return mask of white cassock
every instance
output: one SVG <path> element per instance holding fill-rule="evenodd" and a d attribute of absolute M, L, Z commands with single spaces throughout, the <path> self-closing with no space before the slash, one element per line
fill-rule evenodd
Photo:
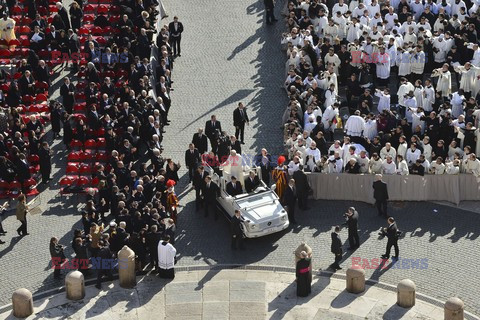
<path fill-rule="evenodd" d="M 325 57 L 325 63 L 327 67 L 332 64 L 335 75 L 336 73 L 337 75 L 339 71 L 339 67 L 341 63 L 341 62 L 338 56 L 335 54 L 334 53 L 332 57 L 329 53 Z"/>
<path fill-rule="evenodd" d="M 325 111 L 322 118 L 322 122 L 326 131 L 334 131 L 334 130 L 336 126 L 333 122 L 330 124 L 331 121 L 339 114 L 338 109 L 334 109 L 333 106 L 328 106 L 325 110 Z"/>
<path fill-rule="evenodd" d="M 454 92 L 452 95 L 451 101 L 452 109 L 452 115 L 454 118 L 458 118 L 458 116 L 464 113 L 463 106 L 463 100 L 465 99 L 463 95 L 458 94 L 458 92 Z"/>
<path fill-rule="evenodd" d="M 241 182 L 244 181 L 243 172 L 243 159 L 241 155 L 237 154 L 236 156 L 229 155 L 227 159 L 222 165 L 224 172 L 225 173 L 229 174 L 230 176 L 234 176 L 238 179 L 236 180 Z"/>
<path fill-rule="evenodd" d="M 376 74 L 378 78 L 383 79 L 388 79 L 390 76 L 390 59 L 389 54 L 385 53 L 383 54 L 379 54 L 378 57 L 378 62 L 376 66 Z"/>
<path fill-rule="evenodd" d="M 379 101 L 377 109 L 379 113 L 382 113 L 384 109 L 385 110 L 390 110 L 390 95 L 387 95 L 382 92 L 376 92 L 375 94 L 378 98 L 379 96 Z"/>
<path fill-rule="evenodd" d="M 347 36 L 347 40 L 349 43 L 353 43 L 355 39 L 359 39 L 361 35 L 361 26 L 359 23 L 353 24 L 353 23 L 348 26 Z"/>
<path fill-rule="evenodd" d="M 390 163 L 387 162 L 387 160 L 384 160 L 382 164 L 382 168 L 383 174 L 385 174 L 392 175 L 396 173 L 397 169 L 395 162 L 393 161 Z"/>
<path fill-rule="evenodd" d="M 445 164 L 442 163 L 438 164 L 436 162 L 432 162 L 434 163 L 431 163 L 430 168 L 431 173 L 438 175 L 439 174 L 444 174 L 445 172 L 446 167 Z"/>
<path fill-rule="evenodd" d="M 435 101 L 435 91 L 433 88 L 433 86 L 429 85 L 431 86 L 424 87 L 422 101 L 422 105 L 424 110 L 429 113 L 430 112 L 433 110 L 433 105 Z"/>
<path fill-rule="evenodd" d="M 466 71 L 466 68 L 462 66 L 456 67 L 456 71 L 461 74 L 460 88 L 464 90 L 464 92 L 471 92 L 471 93 L 475 92 L 476 88 L 477 77 L 480 73 L 480 68 L 475 66 L 471 65 L 470 69 Z"/>
<path fill-rule="evenodd" d="M 422 102 L 423 104 L 423 86 L 417 86 L 419 87 L 415 87 L 414 94 L 417 103 L 417 107 L 423 107 Z"/>
<path fill-rule="evenodd" d="M 292 176 L 294 172 L 299 170 L 299 166 L 301 165 L 300 161 L 299 163 L 295 163 L 292 159 L 288 165 L 288 173 L 291 177 Z"/>
<path fill-rule="evenodd" d="M 348 119 L 345 125 L 345 128 L 347 132 L 347 135 L 354 136 L 361 136 L 363 131 L 364 129 L 365 131 L 365 121 L 362 117 L 355 115 L 351 115 Z"/>
<path fill-rule="evenodd" d="M 312 149 L 313 148 L 309 148 L 307 149 L 306 150 L 306 154 L 308 158 L 307 164 L 310 169 L 311 172 L 313 172 L 317 161 L 321 160 L 321 154 L 319 149 L 318 148 Z"/>
<path fill-rule="evenodd" d="M 174 259 L 176 254 L 176 250 L 170 243 L 166 243 L 162 241 L 160 241 L 157 248 L 158 252 L 158 266 L 160 269 L 164 269 L 166 270 L 174 268 Z"/>
<path fill-rule="evenodd" d="M 450 95 L 451 91 L 451 75 L 450 71 L 445 71 L 447 72 L 439 71 L 441 72 L 436 72 L 432 73 L 431 77 L 437 77 L 439 78 L 437 84 L 436 91 L 438 92 L 442 92 L 442 96 L 444 97 L 448 97 Z"/>
<path fill-rule="evenodd" d="M 412 123 L 413 119 L 412 118 L 412 113 L 416 111 L 417 106 L 417 102 L 415 97 L 409 97 L 404 100 L 405 107 L 408 109 L 406 109 L 406 113 L 405 115 L 408 123 Z M 411 109 L 413 110 L 409 110 L 409 108 Z"/>
<path fill-rule="evenodd" d="M 329 155 L 334 155 L 335 152 L 338 152 L 340 158 L 343 158 L 343 149 L 340 145 L 338 148 L 334 146 L 336 145 L 334 144 L 332 144 L 328 150 Z"/>
<path fill-rule="evenodd" d="M 363 136 L 371 140 L 377 135 L 377 125 L 376 120 L 375 120 L 370 119 L 365 122 L 365 128 L 363 132 Z"/>
<path fill-rule="evenodd" d="M 337 98 L 336 99 L 337 95 L 336 92 L 329 89 L 325 91 L 325 105 L 324 103 L 325 108 L 326 108 L 332 105 L 336 102 Z"/>
<path fill-rule="evenodd" d="M 402 53 L 398 52 L 397 52 L 396 58 L 397 56 L 398 76 L 408 76 L 411 72 L 411 65 L 410 61 L 411 57 L 409 52 L 406 51 Z"/>
<path fill-rule="evenodd" d="M 412 133 L 414 133 L 417 126 L 420 126 L 422 134 L 424 133 L 425 122 L 423 120 L 419 120 L 424 116 L 424 113 L 422 112 L 414 112 L 412 115 Z"/>
<path fill-rule="evenodd" d="M 401 85 L 398 90 L 397 92 L 399 104 L 402 106 L 405 106 L 405 95 L 409 93 L 409 91 L 413 91 L 414 90 L 414 86 L 409 82 L 406 83 Z"/>
<path fill-rule="evenodd" d="M 364 157 L 362 158 L 361 156 L 357 158 L 357 163 L 359 164 L 360 168 L 360 173 L 368 173 L 369 171 L 369 159 L 368 157 Z"/>
<path fill-rule="evenodd" d="M 328 173 L 341 173 L 343 169 L 343 162 L 342 158 L 339 158 L 337 160 L 334 156 L 330 156 L 328 161 Z"/>

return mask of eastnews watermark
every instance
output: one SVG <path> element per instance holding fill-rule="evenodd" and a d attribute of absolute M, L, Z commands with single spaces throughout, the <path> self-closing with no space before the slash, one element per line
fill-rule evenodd
<path fill-rule="evenodd" d="M 410 52 L 407 54 L 399 54 L 395 57 L 391 58 L 388 52 L 383 53 L 375 52 L 371 54 L 368 54 L 362 51 L 351 51 L 351 62 L 357 64 L 368 63 L 366 64 L 387 63 L 394 59 L 398 65 L 398 63 L 427 63 L 428 59 L 427 55 L 423 52 Z"/>
<path fill-rule="evenodd" d="M 108 54 L 100 51 L 93 53 L 94 54 L 83 52 L 75 52 L 70 54 L 65 52 L 55 51 L 51 51 L 51 62 L 56 64 L 63 63 L 78 63 L 83 60 L 91 61 L 95 63 L 128 63 L 129 61 L 127 53 L 112 53 Z"/>
<path fill-rule="evenodd" d="M 79 270 L 77 269 L 107 270 L 128 269 L 128 261 L 120 259 L 103 259 L 99 257 L 87 259 L 80 259 L 76 258 L 63 260 L 62 258 L 58 257 L 52 257 L 52 269 Z"/>
<path fill-rule="evenodd" d="M 427 258 L 417 259 L 412 259 L 404 258 L 392 259 L 389 265 L 389 259 L 377 258 L 372 258 L 370 259 L 358 257 L 351 257 L 352 267 L 359 267 L 366 270 L 369 269 L 373 270 L 392 269 L 405 269 L 403 270 L 411 269 L 424 270 L 428 269 L 429 264 Z"/>

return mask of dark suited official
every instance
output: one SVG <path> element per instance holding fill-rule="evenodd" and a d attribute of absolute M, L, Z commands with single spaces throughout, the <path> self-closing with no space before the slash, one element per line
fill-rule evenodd
<path fill-rule="evenodd" d="M 242 231 L 241 224 L 245 221 L 246 221 L 241 215 L 240 211 L 239 210 L 235 210 L 235 214 L 233 217 L 231 221 L 232 233 L 232 245 L 231 245 L 233 250 L 236 250 L 237 248 L 244 249 L 243 230 Z"/>
<path fill-rule="evenodd" d="M 388 240 L 387 242 L 386 253 L 380 257 L 387 259 L 391 256 L 390 255 L 391 247 L 393 246 L 395 250 L 395 254 L 396 255 L 391 258 L 398 259 L 399 255 L 399 251 L 398 242 L 399 234 L 397 226 L 395 221 L 393 217 L 389 217 L 387 221 L 388 222 L 388 226 L 387 228 L 383 228 L 382 233 L 387 236 Z"/>
<path fill-rule="evenodd" d="M 203 133 L 203 129 L 201 128 L 199 128 L 197 133 L 195 133 L 192 139 L 192 142 L 194 145 L 198 150 L 201 156 L 202 155 L 208 150 L 208 143 L 207 136 Z"/>
<path fill-rule="evenodd" d="M 342 247 L 342 242 L 339 235 L 340 230 L 340 226 L 335 226 L 334 230 L 331 234 L 331 241 L 332 239 L 331 247 L 331 251 L 335 256 L 335 260 L 334 262 L 330 267 L 335 270 L 339 270 L 342 269 L 339 264 L 342 258 L 342 252 L 343 254 Z"/>
<path fill-rule="evenodd" d="M 359 215 L 357 211 L 356 211 L 354 207 L 350 207 L 345 215 L 347 221 L 343 224 L 348 226 L 348 238 L 350 246 L 347 250 L 355 250 L 360 247 L 360 242 L 358 232 L 358 221 Z"/>
<path fill-rule="evenodd" d="M 181 35 L 184 30 L 183 24 L 182 23 L 178 21 L 178 16 L 174 16 L 174 21 L 169 23 L 168 29 L 170 33 L 170 44 L 173 50 L 174 57 L 175 56 L 181 56 L 181 49 L 180 45 L 181 41 Z"/>
<path fill-rule="evenodd" d="M 382 175 L 378 173 L 375 177 L 375 180 L 373 184 L 374 193 L 374 197 L 376 201 L 375 205 L 376 205 L 378 213 L 379 216 L 383 216 L 386 218 L 388 217 L 387 212 L 387 200 L 389 199 L 387 185 L 382 179 Z"/>
<path fill-rule="evenodd" d="M 298 171 L 297 169 L 293 174 L 293 178 L 295 181 L 295 185 L 297 193 L 298 201 L 298 205 L 301 210 L 305 210 L 309 209 L 307 205 L 308 191 L 309 193 L 310 188 L 307 177 L 304 171 L 303 172 L 303 167 L 301 164 Z"/>
<path fill-rule="evenodd" d="M 217 121 L 216 116 L 212 115 L 210 120 L 206 122 L 205 129 L 205 134 L 208 138 L 210 141 L 212 151 L 216 154 L 217 154 L 217 147 L 218 145 L 217 140 L 220 135 L 222 131 L 221 125 L 220 121 Z"/>
<path fill-rule="evenodd" d="M 193 182 L 194 175 L 199 163 L 201 162 L 200 154 L 198 150 L 199 149 L 196 149 L 193 143 L 190 143 L 189 146 L 188 150 L 185 151 L 185 159 L 186 167 L 188 168 L 189 178 L 189 182 Z"/>
<path fill-rule="evenodd" d="M 235 128 L 235 138 L 238 140 L 240 136 L 240 140 L 241 144 L 244 144 L 244 134 L 245 124 L 249 125 L 249 119 L 245 108 L 242 102 L 238 102 L 238 107 L 234 110 L 233 115 L 233 121 Z"/>
<path fill-rule="evenodd" d="M 218 214 L 216 206 L 216 198 L 220 196 L 220 190 L 217 184 L 213 182 L 210 176 L 205 177 L 205 185 L 203 191 L 202 190 L 204 201 L 205 217 L 208 217 L 210 210 L 213 210 L 214 214 L 215 220 L 218 220 Z"/>
<path fill-rule="evenodd" d="M 288 187 L 285 189 L 283 197 L 283 202 L 286 207 L 288 215 L 289 220 L 291 224 L 296 224 L 295 215 L 295 207 L 297 199 L 297 194 L 295 186 L 295 181 L 294 179 L 290 179 Z"/>
<path fill-rule="evenodd" d="M 245 188 L 247 193 L 253 192 L 256 188 L 260 186 L 260 181 L 258 177 L 253 170 L 249 172 L 249 177 L 245 179 Z"/>
<path fill-rule="evenodd" d="M 226 192 L 231 196 L 236 196 L 242 194 L 243 192 L 241 183 L 238 181 L 237 180 L 235 176 L 231 176 L 231 180 L 226 186 Z"/>
<path fill-rule="evenodd" d="M 204 189 L 206 184 L 205 179 L 208 175 L 209 174 L 205 171 L 203 166 L 199 166 L 196 172 L 195 173 L 193 180 L 193 186 L 195 190 L 195 198 L 196 210 L 198 211 L 200 207 L 204 206 L 203 205 L 203 201 L 202 198 Z"/>

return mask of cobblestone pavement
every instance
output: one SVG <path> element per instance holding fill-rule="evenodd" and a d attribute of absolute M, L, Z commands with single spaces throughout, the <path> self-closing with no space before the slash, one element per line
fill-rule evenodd
<path fill-rule="evenodd" d="M 246 143 L 243 147 L 245 154 L 254 155 L 264 146 L 273 154 L 281 152 L 281 116 L 287 101 L 281 88 L 285 60 L 278 44 L 283 27 L 279 21 L 275 27 L 263 26 L 263 2 L 252 0 L 234 2 L 230 1 L 185 0 L 176 2 L 169 0 L 165 4 L 171 20 L 176 14 L 186 27 L 182 39 L 182 56 L 176 60 L 173 76 L 175 80 L 171 113 L 172 125 L 166 129 L 164 154 L 183 163 L 183 154 L 194 133 L 214 112 L 226 131 L 233 134 L 233 110 L 239 100 L 246 103 L 251 120 L 250 126 L 246 130 Z M 334 260 L 330 250 L 330 232 L 332 226 L 343 222 L 342 213 L 350 206 L 355 206 L 360 212 L 360 231 L 362 247 L 353 254 L 348 253 L 343 264 L 344 268 L 350 266 L 350 257 L 377 258 L 384 253 L 386 240 L 378 240 L 377 231 L 386 222 L 376 216 L 375 210 L 368 204 L 336 201 L 318 201 L 310 203 L 312 209 L 297 214 L 298 226 L 281 233 L 246 242 L 247 251 L 230 251 L 229 225 L 222 219 L 216 222 L 194 211 L 193 193 L 186 188 L 186 169 L 181 168 L 182 179 L 177 189 L 184 207 L 179 215 L 177 249 L 180 254 L 179 265 L 250 264 L 293 266 L 293 251 L 301 241 L 306 241 L 314 250 L 315 267 L 325 269 Z M 395 284 L 405 277 L 416 281 L 418 291 L 443 300 L 455 294 L 465 301 L 467 310 L 480 315 L 475 253 L 480 250 L 478 214 L 456 208 L 430 203 L 395 203 L 389 209 L 406 235 L 400 242 L 400 256 L 406 259 L 428 259 L 428 270 L 393 268 L 381 271 L 367 270 L 369 279 Z M 10 302 L 11 293 L 21 286 L 36 292 L 52 289 L 64 283 L 54 280 L 49 265 L 48 243 L 52 235 L 60 236 L 60 243 L 70 246 L 66 255 L 70 254 L 71 229 L 80 227 L 78 208 L 84 199 L 80 197 L 61 198 L 57 196 L 59 187 L 52 182 L 47 190 L 40 195 L 32 205 L 35 209 L 29 220 L 29 236 L 19 239 L 14 232 L 19 225 L 11 211 L 3 224 L 9 234 L 1 239 L 8 243 L 0 246 L 0 306 Z M 55 145 L 55 161 L 61 165 L 53 169 L 53 181 L 58 181 L 63 174 L 66 152 L 62 146 Z M 345 241 L 348 234 L 343 229 L 340 237 Z M 281 5 L 279 0 L 277 15 Z"/>

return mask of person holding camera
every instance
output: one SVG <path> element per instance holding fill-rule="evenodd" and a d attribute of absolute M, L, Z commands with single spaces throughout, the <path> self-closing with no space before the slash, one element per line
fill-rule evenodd
<path fill-rule="evenodd" d="M 350 245 L 351 246 L 347 249 L 353 251 L 360 247 L 360 242 L 358 232 L 358 221 L 359 215 L 355 208 L 353 207 L 349 207 L 347 213 L 343 214 L 346 219 L 346 223 L 343 224 L 348 226 L 348 240 Z"/>
<path fill-rule="evenodd" d="M 393 246 L 395 250 L 395 256 L 391 257 L 394 259 L 398 259 L 399 255 L 399 251 L 398 242 L 399 232 L 395 221 L 393 217 L 389 217 L 387 221 L 388 221 L 388 226 L 387 228 L 383 228 L 382 233 L 382 234 L 387 236 L 388 239 L 386 249 L 386 253 L 380 257 L 384 259 L 389 259 L 390 255 L 391 247 Z"/>

